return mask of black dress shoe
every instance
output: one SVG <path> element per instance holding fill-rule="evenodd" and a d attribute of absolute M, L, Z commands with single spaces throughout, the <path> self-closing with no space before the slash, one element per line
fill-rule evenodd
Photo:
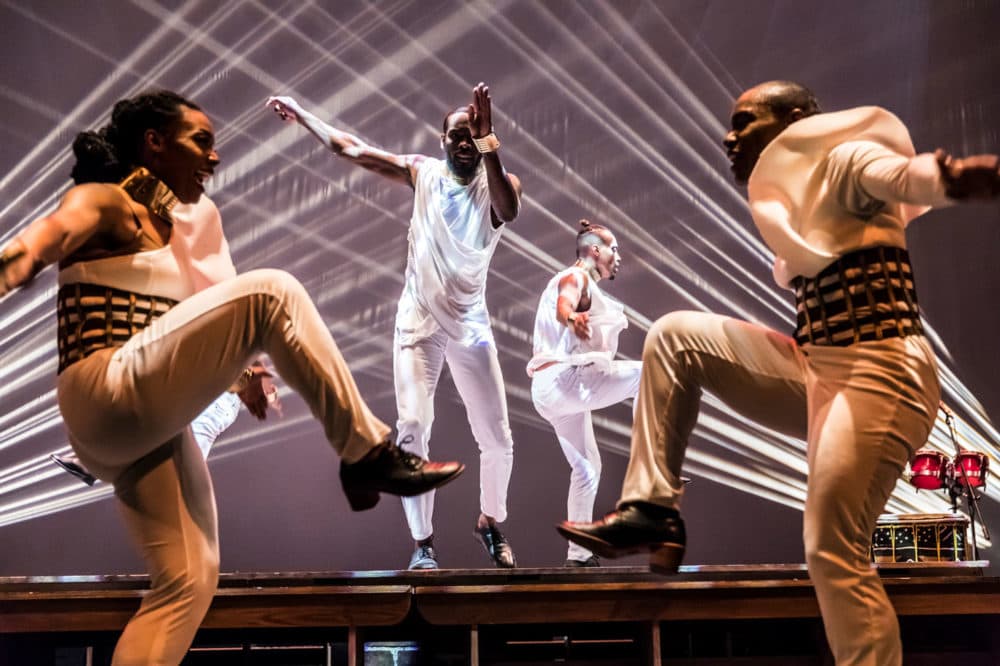
<path fill-rule="evenodd" d="M 683 521 L 676 510 L 649 504 L 632 503 L 606 515 L 602 520 L 589 523 L 576 523 L 564 522 L 557 526 L 557 530 L 564 538 L 581 545 L 603 557 L 613 558 L 628 554 L 650 551 L 650 569 L 662 573 L 676 572 L 683 557 L 686 539 Z"/>
<path fill-rule="evenodd" d="M 496 524 L 483 527 L 477 527 L 473 536 L 483 545 L 487 553 L 497 568 L 516 568 L 516 561 L 511 546 Z"/>
<path fill-rule="evenodd" d="M 601 565 L 597 555 L 592 555 L 584 560 L 571 559 L 567 559 L 564 565 L 567 568 L 585 568 L 600 567 Z"/>
<path fill-rule="evenodd" d="M 340 479 L 351 508 L 355 511 L 370 509 L 377 504 L 380 492 L 401 496 L 415 496 L 436 488 L 456 478 L 466 467 L 458 462 L 430 462 L 389 442 L 376 445 L 363 459 L 351 464 L 340 463 Z"/>
<path fill-rule="evenodd" d="M 60 458 L 54 454 L 50 454 L 50 459 L 63 469 L 84 483 L 89 486 L 93 486 L 97 479 L 91 473 L 78 463 L 72 460 Z"/>

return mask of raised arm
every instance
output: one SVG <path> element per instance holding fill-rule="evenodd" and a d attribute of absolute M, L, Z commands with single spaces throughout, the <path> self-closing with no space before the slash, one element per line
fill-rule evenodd
<path fill-rule="evenodd" d="M 504 170 L 498 152 L 499 142 L 493 134 L 491 110 L 491 100 L 488 87 L 484 83 L 480 83 L 473 89 L 473 103 L 468 106 L 469 123 L 473 139 L 482 153 L 486 169 L 492 209 L 494 213 L 493 226 L 497 227 L 516 218 L 520 208 L 521 186 L 519 179 L 514 174 L 509 174 Z M 491 148 L 487 153 L 482 148 Z"/>
<path fill-rule="evenodd" d="M 303 108 L 294 98 L 286 96 L 273 96 L 267 99 L 267 105 L 283 120 L 297 122 L 308 130 L 322 143 L 331 149 L 335 154 L 352 163 L 396 181 L 414 187 L 416 169 L 422 156 L 393 154 L 365 143 L 362 139 L 333 127 Z"/>
<path fill-rule="evenodd" d="M 556 307 L 556 318 L 562 324 L 570 327 L 574 334 L 585 341 L 591 337 L 591 330 L 589 324 L 589 316 L 587 312 L 576 312 L 586 288 L 588 278 L 573 270 L 563 277 L 558 284 L 559 292 Z"/>
<path fill-rule="evenodd" d="M 0 251 L 0 297 L 28 282 L 47 265 L 58 262 L 71 254 L 96 233 L 118 218 L 114 199 L 108 196 L 110 189 L 106 185 L 88 184 L 75 187 L 68 191 L 54 212 L 33 222 Z"/>

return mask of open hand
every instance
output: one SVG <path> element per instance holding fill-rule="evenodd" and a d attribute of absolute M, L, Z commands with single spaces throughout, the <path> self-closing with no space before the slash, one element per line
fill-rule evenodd
<path fill-rule="evenodd" d="M 943 179 L 947 196 L 955 200 L 972 199 L 990 199 L 1000 197 L 1000 156 L 991 154 L 974 155 L 962 158 L 955 158 L 942 149 L 938 149 L 935 154 Z"/>
<path fill-rule="evenodd" d="M 481 82 L 473 89 L 473 103 L 467 107 L 467 112 L 469 117 L 470 129 L 473 138 L 481 138 L 489 135 L 492 131 L 491 101 L 488 86 Z"/>
<path fill-rule="evenodd" d="M 280 404 L 277 400 L 277 390 L 272 381 L 272 376 L 262 365 L 252 365 L 253 376 L 245 388 L 239 391 L 237 395 L 253 416 L 260 420 L 264 420 L 269 406 L 273 407 L 280 413 Z"/>
<path fill-rule="evenodd" d="M 589 314 L 586 312 L 575 312 L 573 315 L 573 319 L 570 323 L 571 329 L 576 336 L 583 340 L 589 340 L 591 337 L 591 328 L 589 324 Z"/>

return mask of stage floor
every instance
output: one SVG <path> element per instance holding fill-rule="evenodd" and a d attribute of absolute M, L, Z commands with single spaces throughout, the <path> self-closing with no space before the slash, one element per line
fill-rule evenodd
<path fill-rule="evenodd" d="M 222 632 L 237 646 L 252 644 L 255 636 L 267 635 L 272 643 L 281 631 L 313 632 L 335 628 L 327 645 L 343 643 L 347 655 L 342 663 L 359 664 L 370 638 L 415 640 L 438 634 L 465 645 L 456 663 L 553 663 L 549 661 L 489 661 L 498 637 L 508 625 L 505 651 L 514 643 L 556 652 L 551 635 L 558 635 L 566 651 L 591 639 L 591 658 L 616 641 L 628 641 L 643 655 L 620 663 L 661 663 L 667 649 L 662 638 L 678 627 L 686 627 L 688 643 L 699 625 L 736 628 L 747 622 L 771 622 L 776 643 L 800 622 L 823 648 L 818 606 L 804 565 L 735 565 L 727 566 L 685 566 L 674 576 L 657 576 L 644 567 L 604 567 L 593 569 L 446 569 L 431 571 L 361 571 L 246 573 L 222 573 L 218 592 L 199 633 L 201 639 Z M 8 646 L 38 642 L 43 635 L 97 636 L 107 643 L 134 612 L 149 582 L 145 575 L 0 577 L 0 641 Z M 902 622 L 960 623 L 976 633 L 1000 633 L 1000 578 L 984 575 L 988 562 L 882 564 L 877 567 Z M 1000 663 L 1000 640 L 984 634 L 956 647 L 967 664 Z M 822 661 L 751 661 L 745 663 L 823 663 Z M 717 663 L 692 658 L 691 664 Z M 616 663 L 582 659 L 578 663 Z"/>

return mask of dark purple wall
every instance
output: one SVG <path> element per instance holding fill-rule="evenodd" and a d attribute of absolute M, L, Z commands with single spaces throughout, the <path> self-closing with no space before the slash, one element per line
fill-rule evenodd
<path fill-rule="evenodd" d="M 810 84 L 829 111 L 868 103 L 889 107 L 909 125 L 919 151 L 945 146 L 960 154 L 1000 150 L 999 2 L 862 1 L 500 2 L 285 3 L 272 11 L 247 3 L 116 2 L 93 7 L 15 0 L 0 6 L 3 120 L 0 124 L 0 242 L 53 206 L 68 184 L 69 145 L 76 131 L 104 124 L 114 100 L 153 85 L 175 88 L 196 99 L 216 121 L 223 164 L 209 190 L 222 211 L 238 268 L 283 267 L 300 277 L 317 301 L 375 412 L 392 424 L 391 330 L 405 257 L 409 191 L 343 165 L 300 128 L 285 129 L 262 105 L 268 94 L 293 94 L 330 122 L 396 152 L 439 153 L 436 132 L 445 111 L 468 101 L 470 88 L 480 80 L 490 83 L 505 166 L 524 182 L 525 207 L 495 256 L 487 294 L 507 385 L 516 450 L 507 530 L 523 566 L 560 565 L 566 547 L 550 527 L 564 516 L 568 469 L 552 433 L 532 409 L 525 372 L 536 300 L 549 275 L 572 259 L 572 228 L 582 216 L 607 222 L 617 233 L 625 261 L 623 273 L 608 289 L 633 309 L 632 327 L 622 337 L 621 353 L 635 359 L 641 349 L 644 325 L 669 310 L 701 306 L 786 329 L 791 319 L 790 298 L 774 288 L 740 192 L 732 185 L 720 143 L 733 96 L 758 81 L 784 77 Z M 337 460 L 297 397 L 285 395 L 285 418 L 262 428 L 244 412 L 210 458 L 219 508 L 224 571 L 403 568 L 412 549 L 400 505 L 388 497 L 371 513 L 350 514 L 337 481 Z M 51 269 L 29 289 L 0 304 L 0 576 L 140 571 L 110 499 L 16 520 L 10 516 L 47 500 L 73 503 L 82 490 L 43 460 L 67 444 L 53 409 L 54 345 Z M 1000 244 L 997 205 L 938 210 L 911 226 L 910 240 L 925 317 L 940 338 L 941 358 L 970 394 L 948 393 L 973 438 L 997 455 L 989 426 L 974 419 L 1000 410 L 1000 362 L 989 344 L 1000 326 L 995 250 Z M 760 465 L 790 478 L 765 485 L 748 471 L 760 441 L 791 449 L 737 425 L 737 434 L 699 436 L 693 443 L 686 511 L 690 535 L 688 563 L 801 562 L 801 513 L 791 487 L 804 476 L 766 457 Z M 470 471 L 438 496 L 435 529 L 443 566 L 468 567 L 488 564 L 470 536 L 478 510 L 477 451 L 447 371 L 438 392 L 432 455 L 466 461 Z M 597 434 L 605 452 L 598 512 L 613 507 L 624 471 L 630 409 L 623 405 L 602 412 Z M 984 507 L 993 526 L 999 513 L 996 486 Z M 732 415 L 708 406 L 705 415 L 733 425 Z"/>

